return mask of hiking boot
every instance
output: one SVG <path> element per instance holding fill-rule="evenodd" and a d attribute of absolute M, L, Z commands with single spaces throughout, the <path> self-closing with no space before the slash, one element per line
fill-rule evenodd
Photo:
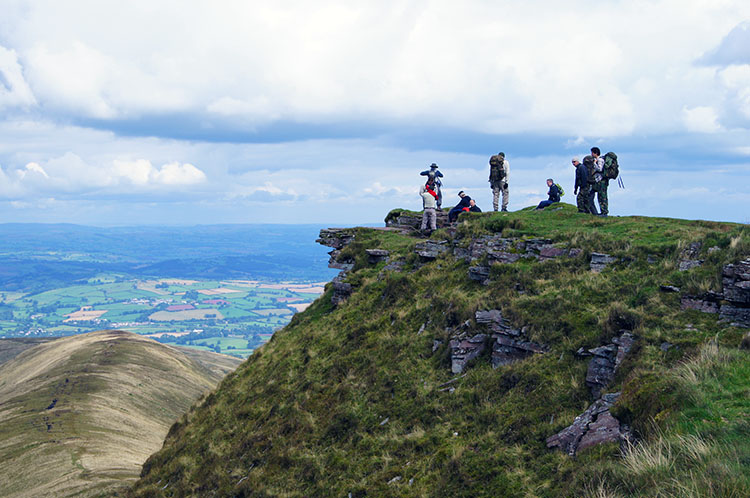
<path fill-rule="evenodd" d="M 503 208 L 502 207 L 501 212 L 506 212 L 508 211 L 507 208 Z"/>

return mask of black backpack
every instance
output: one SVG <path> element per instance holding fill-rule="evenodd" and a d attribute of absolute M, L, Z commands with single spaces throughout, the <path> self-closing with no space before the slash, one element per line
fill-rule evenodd
<path fill-rule="evenodd" d="M 595 183 L 594 175 L 596 174 L 595 167 L 595 159 L 591 156 L 585 156 L 583 162 L 583 164 L 586 169 L 588 177 L 588 183 Z"/>
<path fill-rule="evenodd" d="M 617 156 L 614 152 L 607 152 L 604 157 L 604 161 L 603 176 L 606 179 L 616 179 L 619 175 L 619 166 Z"/>

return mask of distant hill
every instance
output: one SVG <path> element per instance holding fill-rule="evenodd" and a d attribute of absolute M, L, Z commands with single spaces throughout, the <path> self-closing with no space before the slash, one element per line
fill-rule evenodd
<path fill-rule="evenodd" d="M 736 224 L 640 217 L 594 217 L 577 213 L 575 206 L 561 204 L 545 211 L 463 214 L 458 225 L 446 227 L 425 238 L 412 229 L 420 214 L 399 210 L 388 215 L 389 228 L 324 229 L 319 240 L 333 249 L 331 265 L 346 271 L 327 286 L 326 293 L 248 359 L 203 402 L 172 427 L 162 449 L 148 459 L 131 494 L 141 497 L 165 496 L 516 497 L 750 496 L 750 356 L 738 347 L 750 326 L 750 227 Z"/>
<path fill-rule="evenodd" d="M 3 476 L 0 480 L 0 497 L 95 496 L 116 491 L 137 477 L 146 458 L 160 447 L 171 424 L 205 393 L 216 386 L 220 379 L 241 362 L 228 356 L 172 348 L 134 334 L 120 331 L 101 331 L 49 341 L 27 348 L 0 366 L 0 464 Z M 30 345 L 11 340 L 1 341 L 7 354 Z"/>

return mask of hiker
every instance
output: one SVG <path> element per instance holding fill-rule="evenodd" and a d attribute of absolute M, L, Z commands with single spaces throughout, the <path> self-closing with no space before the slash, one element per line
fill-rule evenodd
<path fill-rule="evenodd" d="M 443 177 L 443 173 L 438 170 L 438 166 L 436 163 L 432 163 L 429 170 L 422 171 L 420 174 L 422 176 L 428 176 L 428 178 L 433 180 L 435 185 L 435 191 L 438 197 L 437 196 L 436 206 L 438 210 L 442 209 L 442 181 L 439 179 Z"/>
<path fill-rule="evenodd" d="M 466 208 L 471 208 L 470 203 L 472 199 L 462 191 L 457 194 L 460 198 L 459 203 L 450 210 L 448 215 L 449 221 L 451 223 L 455 221 L 460 213 Z"/>
<path fill-rule="evenodd" d="M 438 197 L 437 193 L 433 190 L 434 183 L 432 185 L 428 179 L 428 182 L 420 188 L 420 195 L 423 201 L 423 213 L 421 225 L 421 231 L 426 232 L 429 223 L 430 233 L 437 229 L 436 224 L 436 202 Z"/>
<path fill-rule="evenodd" d="M 596 194 L 599 205 L 599 215 L 604 217 L 608 216 L 608 196 L 607 192 L 609 181 L 604 175 L 604 166 L 605 162 L 601 155 L 601 150 L 597 147 L 591 147 L 591 155 L 595 161 L 595 171 L 593 188 L 589 195 L 590 197 L 590 204 L 592 208 L 592 214 L 596 214 L 594 206 L 594 195 Z"/>
<path fill-rule="evenodd" d="M 541 210 L 552 204 L 560 201 L 561 195 L 561 191 L 559 186 L 554 183 L 553 179 L 549 178 L 546 181 L 548 188 L 548 200 L 544 200 L 540 202 L 536 209 Z"/>
<path fill-rule="evenodd" d="M 598 215 L 595 204 L 594 199 L 595 194 L 594 185 L 596 182 L 595 178 L 596 172 L 596 161 L 594 157 L 590 155 L 584 156 L 583 164 L 586 170 L 588 187 L 587 200 L 587 208 L 589 213 L 596 215 Z"/>
<path fill-rule="evenodd" d="M 589 193 L 590 187 L 588 181 L 588 171 L 585 165 L 581 163 L 577 157 L 572 158 L 572 164 L 576 169 L 574 191 L 574 195 L 577 195 L 576 200 L 579 213 L 590 213 L 589 198 Z M 585 160 L 591 156 L 586 156 Z"/>
<path fill-rule="evenodd" d="M 478 207 L 473 199 L 472 198 L 469 202 L 469 207 L 468 211 L 473 212 L 477 212 L 481 213 L 483 211 Z"/>
<path fill-rule="evenodd" d="M 509 175 L 509 163 L 505 158 L 504 152 L 500 152 L 496 155 L 492 155 L 489 161 L 490 169 L 489 181 L 493 195 L 493 207 L 494 211 L 498 211 L 498 204 L 500 193 L 502 191 L 502 211 L 507 212 L 507 208 L 509 197 L 508 185 Z"/>

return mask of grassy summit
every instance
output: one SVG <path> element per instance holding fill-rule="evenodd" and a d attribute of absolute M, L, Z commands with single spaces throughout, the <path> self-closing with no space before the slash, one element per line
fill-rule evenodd
<path fill-rule="evenodd" d="M 577 214 L 571 205 L 556 211 L 464 214 L 456 231 L 438 230 L 429 240 L 454 249 L 426 262 L 413 249 L 425 239 L 406 234 L 362 228 L 350 229 L 355 238 L 336 256 L 355 265 L 343 281 L 352 285 L 352 295 L 336 307 L 331 302 L 335 285 L 222 382 L 218 389 L 172 427 L 163 448 L 148 460 L 132 493 L 137 496 L 454 496 L 747 496 L 750 492 L 750 370 L 747 352 L 736 350 L 746 330 L 718 320 L 718 314 L 681 309 L 681 298 L 722 290 L 721 268 L 750 256 L 750 228 L 737 224 L 640 217 L 594 218 Z M 623 392 L 611 411 L 619 421 L 632 427 L 636 445 L 603 444 L 579 452 L 574 458 L 546 446 L 546 439 L 568 426 L 595 401 L 586 382 L 589 359 L 575 353 L 608 344 L 625 330 L 636 339 L 604 393 Z M 462 375 L 452 374 L 450 339 L 462 331 L 479 330 L 475 312 L 497 309 L 526 340 L 545 346 L 545 352 L 492 369 L 489 348 L 472 361 Z M 514 263 L 491 263 L 488 254 L 470 263 L 454 256 L 474 242 L 500 236 L 517 241 L 547 239 L 566 256 L 542 260 L 518 253 Z M 589 270 L 592 252 L 605 253 L 615 259 L 598 274 Z M 487 283 L 468 278 L 469 266 L 489 266 Z M 366 249 L 390 250 L 389 262 L 370 263 Z M 685 258 L 703 263 L 685 271 L 678 270 Z M 679 288 L 679 292 L 664 292 L 663 284 Z"/>
<path fill-rule="evenodd" d="M 0 497 L 96 496 L 121 490 L 137 477 L 143 461 L 159 447 L 171 424 L 206 391 L 214 387 L 239 361 L 233 358 L 211 353 L 193 352 L 186 353 L 134 334 L 118 331 L 101 331 L 48 341 L 25 350 L 0 366 L 0 460 L 3 476 L 0 480 Z"/>

